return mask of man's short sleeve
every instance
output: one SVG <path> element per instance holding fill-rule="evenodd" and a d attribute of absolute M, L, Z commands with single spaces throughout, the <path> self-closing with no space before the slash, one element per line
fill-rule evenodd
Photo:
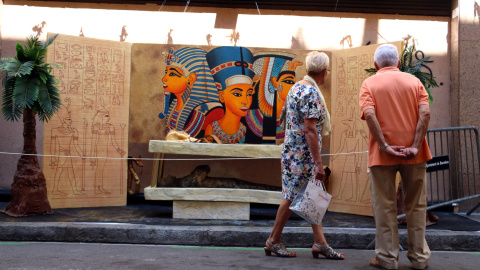
<path fill-rule="evenodd" d="M 371 93 L 368 88 L 367 85 L 366 81 L 364 81 L 361 87 L 359 95 L 359 102 L 361 113 L 361 119 L 365 121 L 364 111 L 367 109 L 372 108 L 370 109 L 375 109 L 375 105 Z"/>
<path fill-rule="evenodd" d="M 428 93 L 421 82 L 418 80 L 420 94 L 419 95 L 418 105 L 429 105 Z"/>

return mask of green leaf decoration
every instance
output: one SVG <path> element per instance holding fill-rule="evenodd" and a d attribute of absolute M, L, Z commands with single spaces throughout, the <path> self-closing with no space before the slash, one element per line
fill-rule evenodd
<path fill-rule="evenodd" d="M 14 77 L 9 77 L 11 78 L 6 78 L 3 83 L 4 89 L 2 96 L 2 113 L 6 121 L 17 121 L 21 118 L 23 111 L 24 110 L 17 105 L 13 96 L 14 89 L 16 80 Z"/>
<path fill-rule="evenodd" d="M 375 74 L 376 74 L 377 70 L 374 68 L 368 68 L 370 69 L 365 69 L 365 70 L 369 76 L 371 76 Z"/>
<path fill-rule="evenodd" d="M 47 82 L 47 76 L 44 72 L 43 70 L 39 70 L 38 74 L 39 74 L 41 81 L 42 79 L 43 84 L 46 84 Z"/>
<path fill-rule="evenodd" d="M 56 113 L 60 108 L 61 103 L 60 96 L 56 88 L 49 82 L 55 82 L 55 81 L 52 75 L 48 74 L 47 79 L 48 83 L 40 85 L 39 89 L 38 102 L 43 111 L 44 112 L 38 112 L 39 118 L 41 113 L 45 114 L 47 121 L 51 117 L 50 113 Z"/>
<path fill-rule="evenodd" d="M 20 61 L 16 59 L 12 59 L 12 60 L 6 63 L 2 69 L 3 69 L 7 72 L 9 76 L 18 76 L 29 75 L 35 67 L 35 66 L 34 62 L 28 61 L 23 63 Z"/>
<path fill-rule="evenodd" d="M 22 62 L 26 61 L 25 52 L 24 53 L 24 48 L 18 41 L 16 44 L 16 50 L 17 52 L 16 59 Z"/>
<path fill-rule="evenodd" d="M 42 49 L 46 49 L 56 38 L 59 35 L 57 34 L 54 35 L 47 39 L 45 43 L 43 44 Z"/>
<path fill-rule="evenodd" d="M 34 61 L 33 63 L 31 60 L 20 65 L 18 71 L 13 75 L 16 76 L 30 75 L 32 71 L 35 67 Z"/>
<path fill-rule="evenodd" d="M 39 89 L 39 79 L 35 77 L 28 77 L 24 76 L 26 77 L 21 77 L 17 79 L 15 85 L 13 94 L 15 101 L 19 107 L 23 108 L 27 107 L 31 107 L 38 97 Z"/>
<path fill-rule="evenodd" d="M 425 62 L 430 61 L 430 57 L 424 57 L 420 59 L 416 60 L 413 59 L 415 52 L 413 46 L 409 46 L 406 44 L 404 48 L 400 57 L 400 65 L 399 70 L 413 75 L 414 76 L 419 79 L 424 86 L 429 96 L 429 103 L 433 103 L 433 97 L 431 92 L 431 88 L 438 87 L 438 85 L 433 75 L 429 73 L 421 71 Z M 368 76 L 376 74 L 377 70 L 374 68 L 364 69 Z"/>
<path fill-rule="evenodd" d="M 24 45 L 17 42 L 16 47 L 17 54 L 15 58 L 1 58 L 0 69 L 4 78 L 3 83 L 5 90 L 2 97 L 2 112 L 5 119 L 9 121 L 17 121 L 21 118 L 24 109 L 28 107 L 33 110 L 41 121 L 48 121 L 60 109 L 61 103 L 59 91 L 57 88 L 57 80 L 52 74 L 53 68 L 62 68 L 61 65 L 45 63 L 47 52 L 47 47 L 54 41 L 58 34 L 56 34 L 43 43 L 34 36 L 28 36 Z"/>
<path fill-rule="evenodd" d="M 4 70 L 6 66 L 8 63 L 9 62 L 15 60 L 11 58 L 1 58 L 0 61 L 0 69 Z"/>

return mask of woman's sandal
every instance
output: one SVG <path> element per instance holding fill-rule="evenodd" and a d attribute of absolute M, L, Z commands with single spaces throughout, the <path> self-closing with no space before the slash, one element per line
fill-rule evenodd
<path fill-rule="evenodd" d="M 296 252 L 291 252 L 282 244 L 284 243 L 275 244 L 267 240 L 267 244 L 268 244 L 264 249 L 266 256 L 271 256 L 272 254 L 273 253 L 280 257 L 296 257 Z"/>
<path fill-rule="evenodd" d="M 318 251 L 312 250 L 312 254 L 314 258 L 318 258 L 319 255 L 321 255 L 328 259 L 337 260 L 342 260 L 345 258 L 341 256 L 344 253 L 339 253 L 335 251 L 328 245 L 321 245 L 314 243 L 314 246 L 318 248 L 321 251 Z"/>

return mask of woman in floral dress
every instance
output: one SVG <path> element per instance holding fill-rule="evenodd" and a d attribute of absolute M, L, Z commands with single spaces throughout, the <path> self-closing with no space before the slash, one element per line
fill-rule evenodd
<path fill-rule="evenodd" d="M 325 82 L 327 75 L 329 63 L 328 57 L 325 53 L 311 52 L 306 56 L 306 64 L 307 74 L 304 79 L 296 83 L 290 90 L 285 104 L 286 108 L 286 123 L 285 140 L 281 159 L 282 177 L 282 193 L 284 197 L 279 207 L 273 229 L 266 243 L 265 252 L 268 257 L 272 253 L 282 257 L 295 257 L 296 253 L 286 249 L 281 240 L 282 231 L 292 212 L 289 208 L 294 198 L 304 184 L 308 181 L 314 181 L 318 184 L 325 176 L 320 154 L 322 137 L 330 133 L 330 117 L 323 97 L 318 86 Z M 315 259 L 321 254 L 328 259 L 344 259 L 344 254 L 336 252 L 328 245 L 323 233 L 322 225 L 312 225 L 314 237 L 314 243 L 312 247 L 312 253 Z"/>

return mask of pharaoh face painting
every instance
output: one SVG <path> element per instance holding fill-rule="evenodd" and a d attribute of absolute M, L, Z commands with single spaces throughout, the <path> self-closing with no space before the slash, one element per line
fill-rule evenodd
<path fill-rule="evenodd" d="M 273 142 L 284 137 L 284 133 L 279 124 L 279 117 L 290 89 L 296 82 L 295 71 L 296 67 L 304 63 L 293 61 L 295 55 L 287 52 L 258 52 L 254 54 L 254 61 L 253 68 L 259 79 L 257 86 L 258 91 L 254 98 L 255 107 L 250 110 L 246 117 L 248 127 L 260 138 L 262 142 Z"/>
<path fill-rule="evenodd" d="M 167 117 L 166 126 L 167 124 L 166 132 L 173 130 L 185 131 L 194 137 L 200 133 L 204 125 L 206 113 L 218 105 L 218 94 L 216 90 L 214 81 L 209 68 L 205 57 L 206 52 L 198 48 L 185 47 L 176 51 L 172 48 L 168 52 L 164 52 L 166 64 L 165 74 L 162 79 L 163 85 L 165 92 L 165 109 L 159 116 L 161 119 Z"/>
<path fill-rule="evenodd" d="M 215 134 L 223 143 L 242 143 L 245 141 L 246 127 L 241 121 L 246 115 L 252 103 L 252 98 L 254 93 L 253 82 L 254 73 L 252 68 L 253 58 L 253 54 L 247 49 L 243 47 L 218 47 L 208 52 L 206 56 L 208 64 L 216 84 L 220 101 L 223 105 L 224 109 L 224 114 L 222 118 L 207 125 L 205 135 Z"/>
<path fill-rule="evenodd" d="M 252 102 L 252 97 L 254 93 L 254 90 L 251 84 L 238 84 L 227 87 L 225 90 L 219 92 L 220 101 L 225 104 L 226 111 L 233 114 L 237 116 L 244 117 L 247 113 L 249 109 Z"/>
<path fill-rule="evenodd" d="M 284 102 L 285 102 L 287 96 L 289 92 L 289 89 L 296 83 L 295 72 L 291 71 L 287 70 L 289 71 L 284 71 L 279 74 L 277 79 L 274 75 L 271 79 L 271 82 L 273 86 L 277 91 L 278 95 L 278 98 Z"/>
<path fill-rule="evenodd" d="M 183 94 L 187 87 L 187 81 L 190 81 L 190 83 L 196 79 L 193 75 L 194 75 L 194 73 L 189 75 L 189 78 L 186 78 L 182 69 L 177 67 L 175 67 L 167 66 L 167 68 L 165 72 L 165 75 L 162 80 L 165 92 L 176 94 L 180 94 L 179 95 Z"/>

